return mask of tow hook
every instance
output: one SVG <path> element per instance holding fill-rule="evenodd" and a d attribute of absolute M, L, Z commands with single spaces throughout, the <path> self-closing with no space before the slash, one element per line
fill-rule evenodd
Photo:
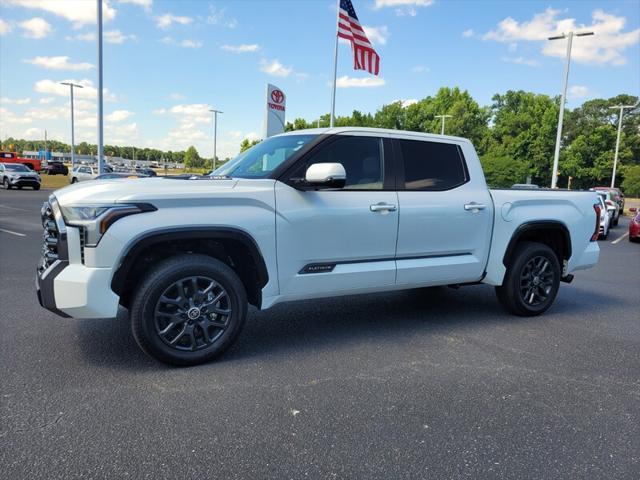
<path fill-rule="evenodd" d="M 574 277 L 573 273 L 568 275 L 564 275 L 566 276 L 561 277 L 561 281 L 566 283 L 570 283 L 573 281 Z"/>

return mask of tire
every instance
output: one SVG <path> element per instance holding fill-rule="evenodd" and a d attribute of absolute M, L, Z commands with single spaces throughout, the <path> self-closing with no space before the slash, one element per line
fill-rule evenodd
<path fill-rule="evenodd" d="M 614 228 L 615 227 L 618 226 L 619 221 L 619 217 L 620 216 L 616 217 L 612 224 Z"/>
<path fill-rule="evenodd" d="M 74 177 L 73 176 L 71 183 L 73 184 L 78 182 L 78 179 Z"/>
<path fill-rule="evenodd" d="M 3 181 L 3 185 L 6 190 L 11 190 L 12 188 L 12 187 L 9 182 L 7 178 L 6 177 Z"/>
<path fill-rule="evenodd" d="M 553 304 L 559 288 L 561 273 L 560 263 L 555 253 L 546 245 L 535 242 L 522 242 L 517 247 L 508 266 L 502 286 L 496 287 L 496 293 L 500 302 L 507 311 L 516 315 L 528 317 L 542 314 Z"/>
<path fill-rule="evenodd" d="M 40 185 L 35 185 L 37 186 L 33 186 L 33 190 L 40 190 Z"/>
<path fill-rule="evenodd" d="M 243 328 L 246 318 L 248 306 L 245 288 L 235 272 L 227 265 L 216 259 L 204 255 L 190 254 L 173 257 L 161 263 L 146 275 L 132 301 L 130 314 L 133 336 L 143 351 L 153 358 L 170 365 L 189 366 L 204 363 L 222 354 L 235 340 Z M 202 293 L 210 288 L 208 296 L 203 298 Z M 189 304 L 183 300 L 189 297 Z M 162 298 L 169 300 L 163 303 Z"/>

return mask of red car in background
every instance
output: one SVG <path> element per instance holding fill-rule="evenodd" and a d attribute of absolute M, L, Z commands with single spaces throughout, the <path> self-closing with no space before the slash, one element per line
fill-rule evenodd
<path fill-rule="evenodd" d="M 630 208 L 629 211 L 634 215 L 629 223 L 629 241 L 634 242 L 640 241 L 640 209 L 634 208 Z"/>
<path fill-rule="evenodd" d="M 40 172 L 42 165 L 41 160 L 35 159 L 30 159 L 18 157 L 17 152 L 0 151 L 0 163 L 16 163 L 23 164 L 31 170 L 35 171 Z"/>

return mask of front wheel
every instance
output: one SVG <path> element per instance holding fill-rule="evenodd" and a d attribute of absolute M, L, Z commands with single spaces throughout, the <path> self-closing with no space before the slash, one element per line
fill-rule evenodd
<path fill-rule="evenodd" d="M 560 263 L 554 251 L 546 245 L 534 242 L 523 242 L 517 248 L 508 266 L 502 286 L 496 287 L 496 293 L 500 302 L 509 312 L 521 316 L 533 316 L 542 314 L 552 305 L 558 292 L 561 274 Z"/>
<path fill-rule="evenodd" d="M 148 274 L 136 293 L 131 306 L 131 318 L 133 335 L 139 345 L 147 354 L 164 363 L 181 366 L 197 365 L 208 361 L 222 354 L 235 340 L 243 327 L 247 313 L 247 300 L 244 286 L 234 271 L 224 263 L 209 256 L 192 254 L 173 257 L 163 262 Z"/>
<path fill-rule="evenodd" d="M 40 185 L 35 185 L 34 187 L 33 185 L 33 190 L 40 190 Z"/>

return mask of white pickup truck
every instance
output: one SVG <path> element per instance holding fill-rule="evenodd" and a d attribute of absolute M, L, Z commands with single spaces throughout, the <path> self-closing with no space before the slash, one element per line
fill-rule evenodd
<path fill-rule="evenodd" d="M 233 342 L 243 327 L 249 303 L 263 310 L 284 301 L 443 285 L 487 284 L 495 286 L 499 301 L 512 313 L 526 316 L 540 314 L 549 308 L 557 295 L 560 281 L 571 282 L 574 271 L 594 266 L 598 259 L 599 208 L 596 193 L 549 190 L 488 190 L 474 146 L 467 139 L 390 130 L 355 128 L 335 128 L 291 132 L 264 140 L 206 177 L 187 179 L 158 178 L 85 182 L 56 191 L 43 206 L 44 247 L 37 275 L 38 297 L 42 306 L 63 316 L 82 318 L 115 317 L 120 304 L 129 310 L 134 337 L 145 352 L 164 362 L 180 365 L 195 365 L 219 355 Z"/>

